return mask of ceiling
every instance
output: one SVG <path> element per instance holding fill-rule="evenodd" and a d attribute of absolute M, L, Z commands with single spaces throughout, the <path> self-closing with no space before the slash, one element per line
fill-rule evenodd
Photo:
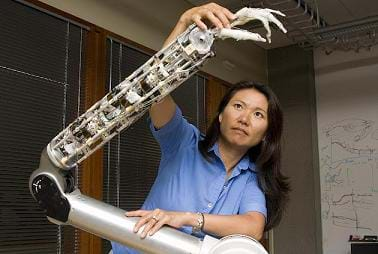
<path fill-rule="evenodd" d="M 288 30 L 288 34 L 286 36 L 275 28 L 272 34 L 272 42 L 270 45 L 266 43 L 256 43 L 260 46 L 266 49 L 280 47 L 292 44 L 299 44 L 305 47 L 319 47 L 328 48 L 328 50 L 357 50 L 362 47 L 370 47 L 378 44 L 378 0 L 271 0 L 219 0 L 214 1 L 234 11 L 235 11 L 245 6 L 276 9 L 280 10 L 286 14 L 286 18 L 280 19 Z M 259 24 L 254 23 L 247 29 L 264 35 L 265 31 Z M 194 5 L 200 5 L 211 1 L 199 0 L 185 0 Z"/>

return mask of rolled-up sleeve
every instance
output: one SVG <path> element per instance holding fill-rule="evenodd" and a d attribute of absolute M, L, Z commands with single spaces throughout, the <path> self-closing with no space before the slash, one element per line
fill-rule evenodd
<path fill-rule="evenodd" d="M 149 123 L 150 129 L 154 137 L 160 145 L 161 150 L 162 154 L 168 154 L 172 153 L 178 149 L 181 145 L 185 144 L 189 144 L 195 138 L 196 128 L 192 125 L 184 118 L 180 109 L 176 106 L 175 113 L 171 120 L 160 129 L 156 129 L 153 125 L 152 121 L 149 119 Z"/>
<path fill-rule="evenodd" d="M 245 187 L 242 197 L 239 210 L 239 214 L 243 214 L 249 212 L 258 212 L 262 214 L 267 218 L 267 212 L 265 195 L 264 194 L 258 185 L 257 178 L 257 176 L 254 172 L 249 179 Z"/>

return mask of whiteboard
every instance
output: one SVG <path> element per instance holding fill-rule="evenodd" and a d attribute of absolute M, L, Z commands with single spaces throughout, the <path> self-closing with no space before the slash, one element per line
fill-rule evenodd
<path fill-rule="evenodd" d="M 322 232 L 323 254 L 345 254 L 350 253 L 349 235 L 378 235 L 378 63 L 366 65 L 353 64 L 353 61 L 348 64 L 336 65 L 332 68 L 323 68 L 316 75 L 317 107 L 317 114 L 320 176 Z"/>

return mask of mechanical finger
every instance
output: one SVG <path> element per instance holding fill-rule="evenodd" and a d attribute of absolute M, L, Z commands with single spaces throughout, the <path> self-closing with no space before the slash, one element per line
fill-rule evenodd
<path fill-rule="evenodd" d="M 250 16 L 250 11 L 251 13 L 252 8 L 245 7 L 241 9 L 236 12 L 235 15 L 237 18 Z"/>
<path fill-rule="evenodd" d="M 250 32 L 245 30 L 241 30 L 229 29 L 225 28 L 220 30 L 218 34 L 218 38 L 224 39 L 228 38 L 232 38 L 236 40 L 251 40 L 255 41 L 266 42 L 266 40 L 262 37 L 259 34 Z"/>
<path fill-rule="evenodd" d="M 271 31 L 268 20 L 264 19 L 260 19 L 264 26 L 264 27 L 267 31 L 266 36 L 268 40 L 269 43 L 271 43 Z"/>
<path fill-rule="evenodd" d="M 269 21 L 277 25 L 280 30 L 285 33 L 287 33 L 287 31 L 283 25 L 277 18 L 272 15 L 269 17 Z"/>
<path fill-rule="evenodd" d="M 236 12 L 234 16 L 237 18 L 232 22 L 231 27 L 237 26 L 239 25 L 243 25 L 248 22 L 254 19 L 254 15 L 251 14 L 252 9 L 250 8 L 245 7 L 240 10 Z"/>
<path fill-rule="evenodd" d="M 248 22 L 254 19 L 250 18 L 247 18 L 243 19 L 238 18 L 231 23 L 231 27 L 242 25 L 243 25 Z"/>
<path fill-rule="evenodd" d="M 272 9 L 265 8 L 267 9 L 264 9 L 272 13 L 285 17 L 286 15 L 280 11 Z"/>

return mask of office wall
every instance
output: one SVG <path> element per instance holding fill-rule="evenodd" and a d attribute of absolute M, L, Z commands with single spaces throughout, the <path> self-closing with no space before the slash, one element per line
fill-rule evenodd
<path fill-rule="evenodd" d="M 280 225 L 273 230 L 273 242 L 274 254 L 319 254 L 319 244 L 319 186 L 319 179 L 317 166 L 316 133 L 315 93 L 312 51 L 306 51 L 296 46 L 268 50 L 268 73 L 269 83 L 279 98 L 284 111 L 283 164 L 283 171 L 290 179 L 292 190 L 290 194 L 290 202 Z"/>
<path fill-rule="evenodd" d="M 341 254 L 350 253 L 350 246 L 348 242 L 349 235 L 378 235 L 378 229 L 378 138 L 378 46 L 368 51 L 362 49 L 358 52 L 334 52 L 329 55 L 318 49 L 314 55 L 316 79 L 319 147 L 321 194 L 322 227 L 323 241 L 323 254 Z"/>
<path fill-rule="evenodd" d="M 186 0 L 163 0 L 159 1 L 149 0 L 133 1 L 135 0 L 82 0 L 78 1 L 70 0 L 40 0 L 42 2 L 69 13 L 113 32 L 133 41 L 155 50 L 159 50 L 164 40 L 171 30 L 182 13 L 191 6 Z M 232 83 L 238 81 L 248 79 L 256 80 L 262 82 L 267 82 L 266 63 L 266 51 L 250 41 L 244 41 L 236 42 L 233 40 L 226 40 L 216 42 L 216 48 L 217 56 L 204 66 L 203 70 L 217 77 Z"/>

